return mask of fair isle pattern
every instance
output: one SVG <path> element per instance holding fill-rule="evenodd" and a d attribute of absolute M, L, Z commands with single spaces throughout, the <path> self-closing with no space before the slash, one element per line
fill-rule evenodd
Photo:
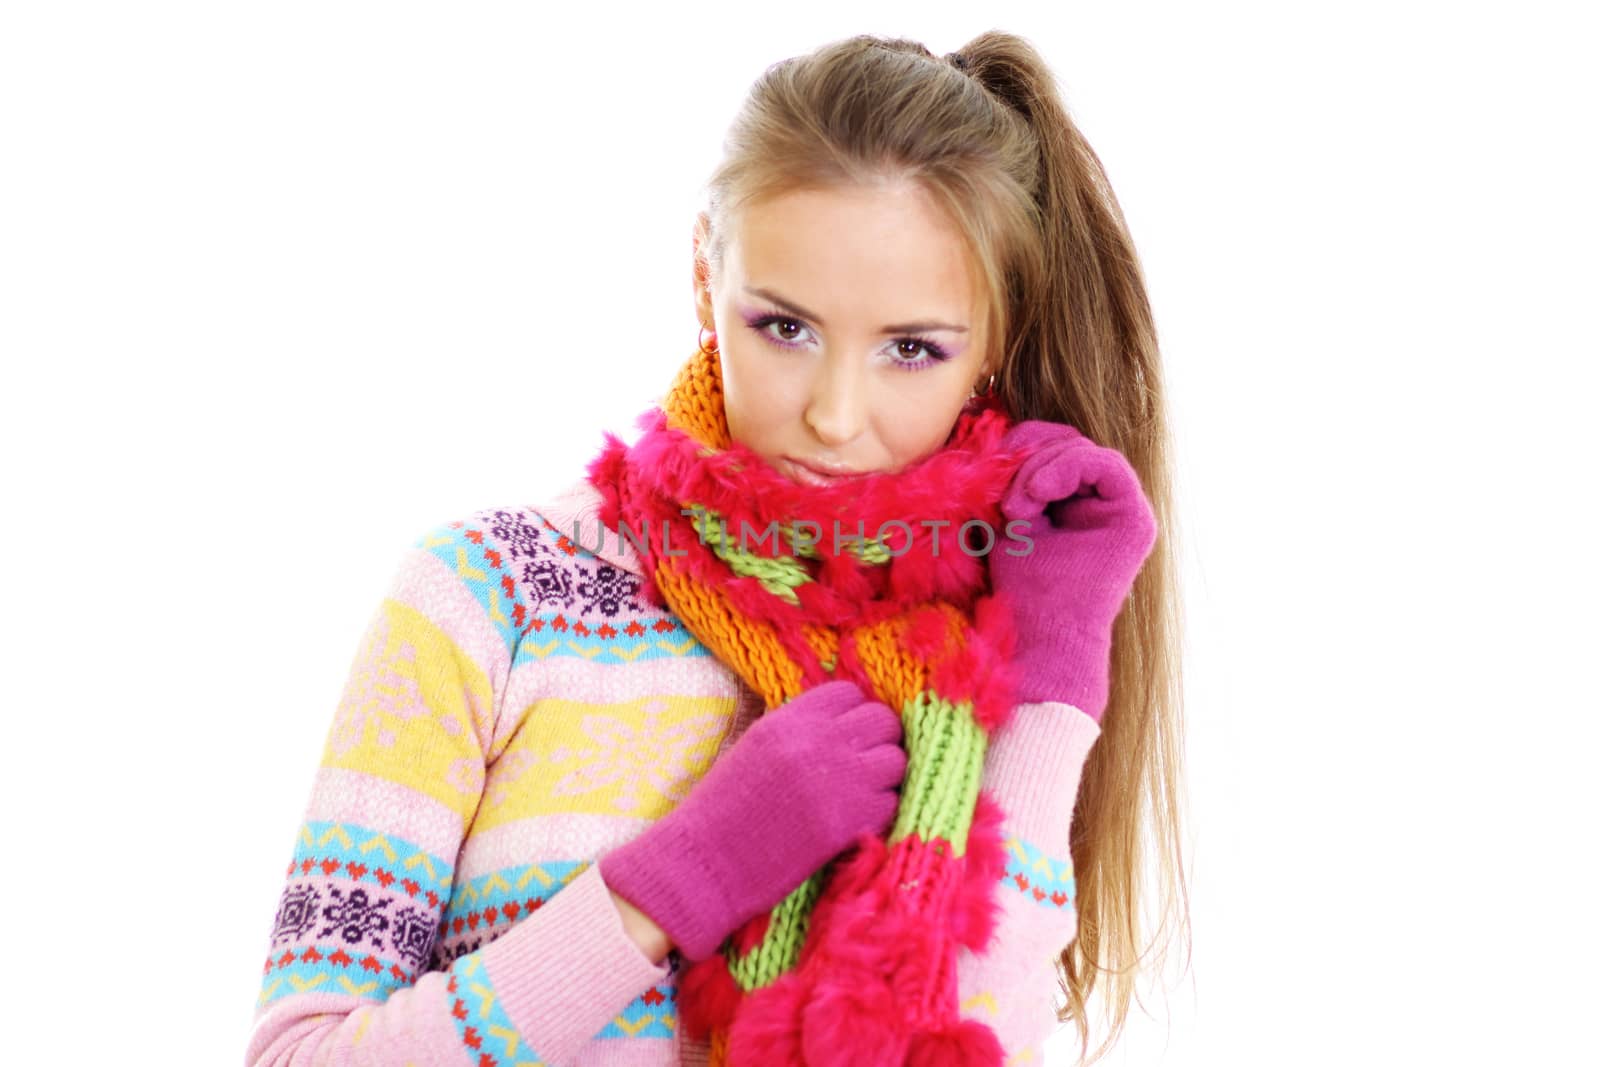
<path fill-rule="evenodd" d="M 347 952 L 343 947 L 332 945 L 309 945 L 299 951 L 286 951 L 280 958 L 268 960 L 257 1005 L 263 1007 L 287 995 L 311 992 L 332 992 L 383 1002 L 397 989 L 413 985 L 418 974 L 404 970 L 392 963 L 385 963 L 372 954 Z"/>
<path fill-rule="evenodd" d="M 529 623 L 529 633 L 518 650 L 517 664 L 534 659 L 574 655 L 602 663 L 620 664 L 641 660 L 706 656 L 711 655 L 696 639 L 686 633 L 672 616 L 661 617 L 648 624 L 635 619 L 620 628 L 604 622 L 592 628 L 581 621 L 569 621 L 563 613 L 548 617 L 536 617 Z"/>
<path fill-rule="evenodd" d="M 513 657 L 512 670 L 526 661 L 575 655 L 598 663 L 626 663 L 651 659 L 711 655 L 675 618 L 639 600 L 639 578 L 601 559 L 530 509 L 488 509 L 431 531 L 416 543 L 451 567 L 482 606 Z"/>
<path fill-rule="evenodd" d="M 710 766 L 718 744 L 730 727 L 737 701 L 731 696 L 671 696 L 642 697 L 605 704 L 547 697 L 538 704 L 539 728 L 515 730 L 498 758 L 475 819 L 477 830 L 492 830 L 522 818 L 560 814 L 611 815 L 656 818 L 668 813 Z"/>
<path fill-rule="evenodd" d="M 492 618 L 512 654 L 512 670 L 530 661 L 573 656 L 597 663 L 623 665 L 642 661 L 711 656 L 674 616 L 638 600 L 639 578 L 609 563 L 529 509 L 495 509 L 443 527 L 423 539 L 423 545 L 450 566 Z M 704 700 L 644 700 L 631 714 L 625 704 L 594 708 L 577 721 L 586 736 L 561 742 L 561 730 L 520 731 L 499 755 L 477 820 L 482 830 L 504 823 L 491 813 L 526 786 L 514 772 L 520 763 L 553 768 L 576 759 L 538 809 L 556 811 L 557 794 L 570 797 L 568 810 L 658 816 L 679 799 L 709 765 L 728 716 L 725 709 L 708 715 Z M 451 897 L 434 951 L 434 967 L 452 969 L 453 990 L 465 988 L 456 1010 L 458 1033 L 476 1057 L 505 1053 L 520 1039 L 507 1018 L 493 1018 L 493 991 L 481 969 L 465 986 L 456 969 L 478 958 L 477 951 L 539 908 L 591 862 L 552 861 L 497 871 L 465 880 Z M 675 1039 L 677 1025 L 675 976 L 642 992 L 596 1034 L 595 1039 Z M 599 761 L 606 751 L 647 738 L 670 742 L 669 780 L 656 781 Z M 562 720 L 561 707 L 588 708 L 577 702 L 547 701 L 540 707 L 541 720 L 553 727 Z M 614 782 L 626 787 L 621 795 L 602 804 L 586 803 L 582 797 Z M 650 801 L 630 799 L 648 785 Z"/>
<path fill-rule="evenodd" d="M 460 959 L 450 968 L 447 989 L 451 997 L 451 1016 L 461 1040 L 478 1067 L 549 1067 L 536 1054 L 502 1009 L 478 954 L 471 954 Z"/>
<path fill-rule="evenodd" d="M 630 1004 L 595 1036 L 599 1039 L 652 1038 L 671 1039 L 675 1037 L 678 1024 L 676 1008 L 676 988 L 674 979 L 653 986 Z"/>
<path fill-rule="evenodd" d="M 554 655 L 576 655 L 598 663 L 625 663 L 662 658 L 704 657 L 712 654 L 669 613 L 665 613 L 639 599 L 639 578 L 601 559 L 540 516 L 534 516 L 541 541 L 532 542 L 556 560 L 553 568 L 539 564 L 538 576 L 546 583 L 539 587 L 537 607 L 558 600 L 567 605 L 573 602 L 558 595 L 567 589 L 574 595 L 578 614 L 607 617 L 594 627 L 581 619 L 569 621 L 563 612 L 536 615 L 529 621 L 517 660 L 544 659 Z"/>
<path fill-rule="evenodd" d="M 1004 879 L 1009 886 L 1044 907 L 1056 909 L 1070 909 L 1074 907 L 1076 885 L 1071 858 L 1057 859 L 1048 855 L 1036 846 L 1020 837 L 1013 836 L 1004 841 L 1007 860 Z"/>
<path fill-rule="evenodd" d="M 483 531 L 467 521 L 456 521 L 427 533 L 414 546 L 431 553 L 453 569 L 463 586 L 470 590 L 505 643 L 508 654 L 515 649 L 521 622 L 527 611 L 517 597 L 516 583 L 500 550 L 486 543 Z"/>
<path fill-rule="evenodd" d="M 440 941 L 434 952 L 433 969 L 444 970 L 510 930 L 518 920 L 534 913 L 589 865 L 590 861 L 531 864 L 498 871 L 463 882 L 454 892 L 440 927 Z M 670 979 L 648 989 L 633 1000 L 598 1033 L 596 1038 L 673 1037 L 677 1028 L 675 981 Z"/>
<path fill-rule="evenodd" d="M 440 941 L 434 952 L 434 967 L 442 970 L 452 962 L 474 951 L 537 910 L 591 863 L 584 862 L 530 864 L 498 871 L 465 881 L 454 890 L 440 924 Z"/>
<path fill-rule="evenodd" d="M 325 744 L 323 765 L 374 775 L 409 788 L 448 807 L 464 820 L 470 819 L 483 786 L 484 758 L 477 741 L 479 729 L 487 723 L 493 700 L 492 681 L 479 663 L 465 655 L 453 637 L 426 613 L 395 598 L 385 598 L 365 634 Z"/>
<path fill-rule="evenodd" d="M 313 821 L 302 824 L 271 936 L 273 951 L 264 965 L 259 1004 L 266 1004 L 287 994 L 312 990 L 338 992 L 384 1001 L 396 987 L 411 985 L 428 959 L 436 934 L 435 916 L 450 892 L 452 865 L 406 841 L 349 824 Z"/>
<path fill-rule="evenodd" d="M 477 953 L 461 958 L 450 969 L 447 989 L 452 998 L 452 1017 L 461 1041 L 481 1067 L 546 1067 L 502 1009 Z M 670 981 L 653 986 L 630 1004 L 597 1034 L 595 1039 L 674 1039 L 677 1027 L 674 984 Z"/>
<path fill-rule="evenodd" d="M 438 907 L 443 901 L 440 893 L 448 896 L 452 881 L 453 868 L 451 863 L 395 836 L 374 832 L 350 823 L 311 821 L 302 825 L 288 873 L 290 877 L 318 870 L 327 878 L 339 872 L 353 881 L 372 881 L 387 890 L 397 885 L 411 898 L 426 900 L 430 909 Z"/>

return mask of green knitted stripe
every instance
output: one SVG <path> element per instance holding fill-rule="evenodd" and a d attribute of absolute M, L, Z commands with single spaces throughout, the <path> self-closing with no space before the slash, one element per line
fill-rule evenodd
<path fill-rule="evenodd" d="M 800 560 L 822 558 L 815 541 L 800 536 L 796 524 L 779 526 L 778 533 L 786 539 L 793 555 L 765 556 L 740 546 L 722 523 L 722 515 L 703 505 L 691 502 L 686 506 L 692 512 L 701 542 L 705 544 L 738 575 L 754 577 L 769 592 L 791 604 L 798 605 L 799 600 L 794 588 L 814 579 Z M 881 541 L 852 539 L 842 542 L 846 551 L 868 565 L 884 565 L 895 557 Z"/>
<path fill-rule="evenodd" d="M 765 936 L 751 952 L 741 957 L 733 953 L 729 954 L 729 970 L 739 987 L 748 991 L 768 985 L 795 967 L 809 926 L 810 915 L 819 896 L 827 867 L 808 878 L 774 909 Z"/>
<path fill-rule="evenodd" d="M 950 841 L 954 855 L 963 856 L 981 780 L 989 737 L 973 718 L 971 701 L 953 704 L 932 691 L 923 691 L 907 702 L 901 714 L 908 760 L 896 822 L 889 838 L 891 845 L 915 832 L 925 840 L 938 838 Z"/>
<path fill-rule="evenodd" d="M 853 535 L 843 540 L 845 550 L 862 562 L 872 565 L 882 565 L 894 558 L 890 550 L 880 541 L 874 539 L 858 540 Z M 798 538 L 798 531 L 792 527 L 784 527 L 783 532 L 788 536 L 791 546 L 798 555 L 810 558 L 821 558 L 816 543 L 807 539 L 803 541 Z"/>
<path fill-rule="evenodd" d="M 754 577 L 769 592 L 791 604 L 798 605 L 799 599 L 793 588 L 814 579 L 797 556 L 762 556 L 740 547 L 722 524 L 720 515 L 711 509 L 692 502 L 686 506 L 694 512 L 700 539 L 738 575 Z"/>
<path fill-rule="evenodd" d="M 902 717 L 908 759 L 897 820 L 889 839 L 891 845 L 916 832 L 924 840 L 941 839 L 949 842 L 953 856 L 964 856 L 989 738 L 973 718 L 971 702 L 954 704 L 928 690 L 907 701 Z M 813 874 L 773 910 L 764 939 L 745 956 L 729 953 L 729 971 L 740 988 L 747 991 L 766 986 L 796 966 L 813 910 L 827 876 L 827 868 Z"/>

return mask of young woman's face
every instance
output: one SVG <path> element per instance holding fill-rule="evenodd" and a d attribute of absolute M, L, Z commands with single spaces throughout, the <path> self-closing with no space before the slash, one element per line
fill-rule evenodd
<path fill-rule="evenodd" d="M 826 484 L 806 467 L 860 473 L 898 471 L 944 445 L 973 386 L 988 376 L 981 312 L 959 233 L 916 186 L 906 185 L 797 192 L 751 206 L 726 236 L 722 274 L 714 280 L 696 272 L 696 295 L 701 322 L 716 329 L 729 433 L 795 482 Z"/>

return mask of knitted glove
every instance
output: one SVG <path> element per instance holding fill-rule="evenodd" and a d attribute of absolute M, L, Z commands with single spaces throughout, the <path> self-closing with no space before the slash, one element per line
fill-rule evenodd
<path fill-rule="evenodd" d="M 1119 451 L 1097 445 L 1071 425 L 1027 419 L 1008 430 L 1001 447 L 1028 453 L 1002 499 L 1000 509 L 1007 520 L 1026 520 L 1031 525 L 1017 530 L 1034 540 L 1031 548 L 1015 539 L 1000 539 L 990 555 L 990 576 L 997 598 L 1009 602 L 1017 627 L 1017 698 L 1022 701 L 1061 701 L 1075 706 L 1099 722 L 1108 700 L 1111 630 L 1138 573 L 1154 544 L 1158 525 L 1134 469 Z"/>
<path fill-rule="evenodd" d="M 802 882 L 863 834 L 883 834 L 895 816 L 906 761 L 899 718 L 887 705 L 867 698 L 853 681 L 837 680 L 821 684 L 761 716 L 716 762 L 679 805 L 636 838 L 603 856 L 599 862 L 603 882 L 659 924 L 686 960 L 705 959 L 715 952 L 728 935 L 755 916 L 770 911 Z"/>

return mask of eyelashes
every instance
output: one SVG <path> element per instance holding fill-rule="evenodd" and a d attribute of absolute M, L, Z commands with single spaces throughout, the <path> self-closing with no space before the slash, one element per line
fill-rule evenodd
<path fill-rule="evenodd" d="M 952 358 L 940 345 L 928 338 L 912 335 L 896 338 L 892 341 L 897 347 L 908 343 L 918 345 L 927 353 L 927 358 L 916 360 L 897 359 L 892 361 L 898 366 L 911 371 L 925 369 Z M 781 349 L 793 349 L 803 347 L 800 343 L 779 337 L 768 329 L 778 323 L 790 324 L 809 330 L 805 323 L 791 316 L 778 314 L 765 314 L 748 322 L 749 327 L 765 340 Z"/>

